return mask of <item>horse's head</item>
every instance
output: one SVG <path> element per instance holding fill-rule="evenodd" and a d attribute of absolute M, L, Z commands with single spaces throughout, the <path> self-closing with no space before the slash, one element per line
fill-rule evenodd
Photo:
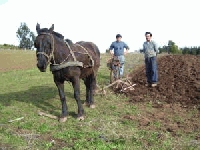
<path fill-rule="evenodd" d="M 48 65 L 52 58 L 52 55 L 54 47 L 54 38 L 52 34 L 54 29 L 54 25 L 48 29 L 47 28 L 41 29 L 39 24 L 36 25 L 36 30 L 38 34 L 34 43 L 35 48 L 37 48 L 36 54 L 37 58 L 37 65 L 38 69 L 42 72 L 45 72 Z"/>

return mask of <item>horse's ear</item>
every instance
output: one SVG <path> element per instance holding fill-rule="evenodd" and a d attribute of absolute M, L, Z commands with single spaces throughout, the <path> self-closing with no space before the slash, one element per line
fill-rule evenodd
<path fill-rule="evenodd" d="M 37 23 L 36 28 L 37 33 L 39 34 L 40 32 L 40 24 Z"/>
<path fill-rule="evenodd" d="M 53 25 L 49 28 L 49 32 L 52 33 L 54 29 L 54 24 L 51 24 Z"/>

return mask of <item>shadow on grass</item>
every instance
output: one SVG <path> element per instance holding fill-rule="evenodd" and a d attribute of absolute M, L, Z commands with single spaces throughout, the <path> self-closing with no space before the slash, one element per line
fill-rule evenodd
<path fill-rule="evenodd" d="M 61 115 L 57 113 L 56 110 L 60 110 L 61 112 L 61 105 L 60 98 L 58 95 L 58 91 L 56 87 L 42 86 L 34 86 L 32 87 L 31 87 L 27 90 L 26 91 L 14 92 L 4 94 L 0 94 L 0 105 L 5 106 L 12 106 L 14 101 L 15 103 L 16 101 L 20 102 L 27 103 L 30 108 L 32 104 L 33 105 L 36 106 L 39 110 L 46 111 L 50 112 L 52 114 L 57 115 L 55 116 Z M 71 98 L 75 101 L 74 96 L 73 98 L 73 93 L 69 92 L 65 92 L 66 98 L 67 99 Z M 60 107 L 56 107 L 53 105 L 52 104 L 52 99 L 55 98 L 54 100 L 58 102 L 56 103 L 59 103 Z M 74 112 L 68 112 L 70 116 L 75 117 L 76 117 L 76 113 Z M 70 107 L 69 103 L 68 105 L 68 109 Z"/>

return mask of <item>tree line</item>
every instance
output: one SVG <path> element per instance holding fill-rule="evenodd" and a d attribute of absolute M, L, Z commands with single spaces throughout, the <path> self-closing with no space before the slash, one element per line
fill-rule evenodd
<path fill-rule="evenodd" d="M 162 47 L 159 47 L 159 49 L 160 53 L 164 53 L 165 51 L 165 53 L 180 54 L 187 54 L 196 55 L 200 55 L 200 46 L 192 47 L 188 47 L 178 48 L 178 46 L 173 41 L 169 40 L 167 47 L 166 45 Z"/>
<path fill-rule="evenodd" d="M 187 54 L 196 55 L 200 55 L 200 46 L 188 47 L 179 48 L 176 44 L 176 43 L 171 40 L 169 40 L 167 45 L 165 45 L 161 47 L 159 47 L 159 51 L 160 55 L 161 53 L 176 54 Z M 138 50 L 141 52 L 139 53 L 142 53 L 142 49 Z"/>
<path fill-rule="evenodd" d="M 16 35 L 19 41 L 19 45 L 17 46 L 9 44 L 6 44 L 0 45 L 0 49 L 4 49 L 17 50 L 30 50 L 34 49 L 34 43 L 36 36 L 34 34 L 29 28 L 26 23 L 21 23 L 19 27 L 16 32 Z"/>
<path fill-rule="evenodd" d="M 0 49 L 4 49 L 17 50 L 30 50 L 34 49 L 34 43 L 36 36 L 34 34 L 29 28 L 26 23 L 21 23 L 19 27 L 16 32 L 16 35 L 19 41 L 19 45 L 17 46 L 10 44 L 0 44 Z"/>
<path fill-rule="evenodd" d="M 0 49 L 2 49 L 9 50 L 7 49 L 12 50 L 16 50 L 20 49 L 19 46 L 17 46 L 10 44 L 0 44 Z"/>
<path fill-rule="evenodd" d="M 32 31 L 29 28 L 26 23 L 21 23 L 18 29 L 17 30 L 16 35 L 19 41 L 19 46 L 10 45 L 8 44 L 0 45 L 0 48 L 6 49 L 25 49 L 29 50 L 34 49 L 34 42 L 36 37 Z M 159 47 L 159 53 L 177 54 L 185 54 L 200 55 L 200 46 L 193 47 L 189 47 L 179 48 L 174 41 L 170 40 L 169 40 L 167 45 L 165 45 L 161 47 Z M 109 51 L 107 48 L 106 53 L 109 53 Z M 142 53 L 142 49 L 140 49 L 139 52 Z"/>

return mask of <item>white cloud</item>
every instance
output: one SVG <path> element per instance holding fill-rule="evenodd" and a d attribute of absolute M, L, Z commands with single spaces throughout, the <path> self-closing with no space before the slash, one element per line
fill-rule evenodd
<path fill-rule="evenodd" d="M 166 0 L 142 0 L 138 1 L 132 0 L 108 0 L 110 1 L 102 0 L 72 0 L 59 0 L 55 1 L 49 0 L 9 0 L 8 2 L 0 6 L 1 21 L 0 32 L 0 43 L 18 44 L 16 36 L 16 31 L 21 22 L 26 22 L 31 30 L 35 32 L 35 26 L 37 22 L 41 24 L 41 27 L 50 27 L 53 23 L 55 27 L 55 31 L 62 33 L 66 38 L 70 38 L 75 42 L 81 40 L 91 41 L 97 44 L 103 53 L 115 39 L 116 33 L 121 33 L 125 42 L 129 44 L 131 50 L 135 50 L 141 47 L 144 40 L 144 33 L 147 31 L 151 31 L 156 42 L 160 45 L 166 44 L 169 40 L 173 40 L 180 46 L 185 46 L 200 45 L 198 39 L 200 22 L 198 20 L 198 0 L 184 0 L 180 1 Z"/>

